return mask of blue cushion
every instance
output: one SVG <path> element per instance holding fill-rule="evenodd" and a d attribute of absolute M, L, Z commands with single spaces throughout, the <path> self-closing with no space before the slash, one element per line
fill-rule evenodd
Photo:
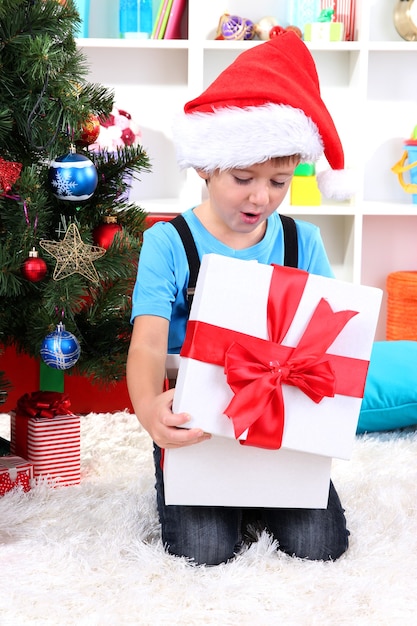
<path fill-rule="evenodd" d="M 357 433 L 393 430 L 417 424 L 417 341 L 403 340 L 399 341 L 387 341 L 375 342 L 373 346 L 363 400 L 358 423 Z"/>

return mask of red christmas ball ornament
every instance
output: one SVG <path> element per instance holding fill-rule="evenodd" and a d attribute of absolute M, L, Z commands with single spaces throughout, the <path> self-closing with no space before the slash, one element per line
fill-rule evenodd
<path fill-rule="evenodd" d="M 95 227 L 92 234 L 94 242 L 97 246 L 107 249 L 112 245 L 116 233 L 121 231 L 122 227 L 117 223 L 117 218 L 114 216 L 107 216 L 103 218 L 103 223 L 102 223 Z"/>
<path fill-rule="evenodd" d="M 99 136 L 100 130 L 100 121 L 98 116 L 91 114 L 81 129 L 80 137 L 77 143 L 84 145 L 89 145 L 95 142 Z"/>
<path fill-rule="evenodd" d="M 273 38 L 278 36 L 286 32 L 286 29 L 278 25 L 274 25 L 269 32 L 269 39 L 273 39 Z"/>
<path fill-rule="evenodd" d="M 42 280 L 45 276 L 47 271 L 47 266 L 44 260 L 38 256 L 38 251 L 34 248 L 29 252 L 29 256 L 23 264 L 21 270 L 23 277 L 31 282 L 38 282 Z"/>

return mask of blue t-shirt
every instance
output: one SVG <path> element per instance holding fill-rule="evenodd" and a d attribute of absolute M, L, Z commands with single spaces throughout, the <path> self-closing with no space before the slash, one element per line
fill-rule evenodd
<path fill-rule="evenodd" d="M 168 353 L 179 353 L 184 340 L 188 313 L 188 305 L 186 295 L 189 277 L 188 261 L 180 236 L 174 227 L 168 222 L 158 222 L 145 232 L 141 249 L 137 276 L 132 299 L 132 321 L 138 315 L 152 315 L 165 318 L 170 321 L 168 343 Z M 222 243 L 209 233 L 195 215 L 192 208 L 183 214 L 192 232 L 200 258 L 206 253 L 214 253 L 243 260 L 256 260 L 261 263 L 283 265 L 284 249 L 282 222 L 277 212 L 268 217 L 266 232 L 262 240 L 255 245 L 241 250 L 235 250 Z M 319 229 L 316 225 L 296 219 L 298 239 L 298 267 L 311 273 L 330 277 L 334 277 L 321 237 Z"/>

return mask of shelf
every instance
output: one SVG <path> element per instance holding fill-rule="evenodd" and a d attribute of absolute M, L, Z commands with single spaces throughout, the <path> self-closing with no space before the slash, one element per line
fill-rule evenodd
<path fill-rule="evenodd" d="M 413 204 L 410 197 L 408 204 L 404 203 L 373 202 L 364 202 L 362 209 L 362 214 L 365 216 L 391 216 L 393 215 L 398 216 L 413 217 L 417 216 L 417 204 Z M 408 198 L 408 194 L 403 194 Z"/>
<path fill-rule="evenodd" d="M 162 40 L 134 38 L 129 39 L 107 38 L 82 38 L 76 40 L 79 47 L 84 48 L 101 48 L 105 47 L 112 48 L 128 49 L 137 48 L 146 49 L 159 48 L 163 49 L 182 48 L 186 49 L 195 47 L 197 46 L 206 50 L 215 50 L 223 52 L 232 51 L 241 52 L 245 49 L 249 49 L 265 42 L 258 39 L 244 42 L 231 40 L 229 41 L 207 40 L 195 42 L 191 40 L 181 39 Z M 358 51 L 362 48 L 358 42 L 346 42 L 316 43 L 306 42 L 307 47 L 312 51 L 335 52 L 341 52 L 346 53 Z"/>
<path fill-rule="evenodd" d="M 338 216 L 345 216 L 349 215 L 352 216 L 356 214 L 356 209 L 354 204 L 350 202 L 346 202 L 335 204 L 331 204 L 324 201 L 321 205 L 317 206 L 287 205 L 286 204 L 284 213 L 290 211 L 294 215 L 302 214 L 312 216 L 316 215 L 327 216 L 337 215 Z"/>
<path fill-rule="evenodd" d="M 187 50 L 189 47 L 189 41 L 181 39 L 164 40 L 144 39 L 135 39 L 99 38 L 84 38 L 76 40 L 78 47 L 83 48 L 107 48 L 124 50 L 139 49 L 143 50 L 154 49 L 162 50 L 179 49 L 183 49 Z"/>
<path fill-rule="evenodd" d="M 387 52 L 417 52 L 417 42 L 410 42 L 402 40 L 400 41 L 373 41 L 369 42 L 367 47 L 370 52 L 380 52 L 378 51 Z"/>

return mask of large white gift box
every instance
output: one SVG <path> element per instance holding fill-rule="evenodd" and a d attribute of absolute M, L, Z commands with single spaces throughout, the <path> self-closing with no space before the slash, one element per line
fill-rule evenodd
<path fill-rule="evenodd" d="M 244 261 L 209 253 L 203 257 L 183 349 L 181 353 L 173 407 L 174 412 L 187 412 L 192 416 L 187 428 L 199 427 L 210 433 L 231 438 L 251 439 L 247 429 L 237 435 L 227 407 L 239 399 L 237 420 L 241 428 L 240 412 L 246 412 L 249 420 L 259 417 L 254 427 L 266 422 L 265 414 L 269 408 L 276 422 L 277 405 L 281 403 L 283 424 L 282 441 L 278 445 L 271 439 L 266 447 L 281 448 L 346 459 L 350 457 L 356 431 L 383 290 L 310 274 L 298 269 L 260 264 L 255 261 Z M 240 376 L 243 359 L 247 361 L 239 393 L 235 394 L 228 382 L 224 360 L 230 365 L 230 376 Z M 273 428 L 266 424 L 266 438 L 273 438 Z"/>
<path fill-rule="evenodd" d="M 167 504 L 204 504 L 238 506 L 326 507 L 332 457 L 349 458 L 353 445 L 382 295 L 381 290 L 309 274 L 297 269 L 262 264 L 210 254 L 203 257 L 184 344 L 181 354 L 173 407 L 174 412 L 187 412 L 192 416 L 186 427 L 198 427 L 215 435 L 208 443 L 166 451 L 164 473 Z"/>
<path fill-rule="evenodd" d="M 332 459 L 328 457 L 284 450 L 269 450 L 248 446 L 243 446 L 236 440 L 214 435 L 211 439 L 198 444 L 164 451 L 164 484 L 166 504 L 185 505 L 243 507 L 290 508 L 327 508 Z"/>

